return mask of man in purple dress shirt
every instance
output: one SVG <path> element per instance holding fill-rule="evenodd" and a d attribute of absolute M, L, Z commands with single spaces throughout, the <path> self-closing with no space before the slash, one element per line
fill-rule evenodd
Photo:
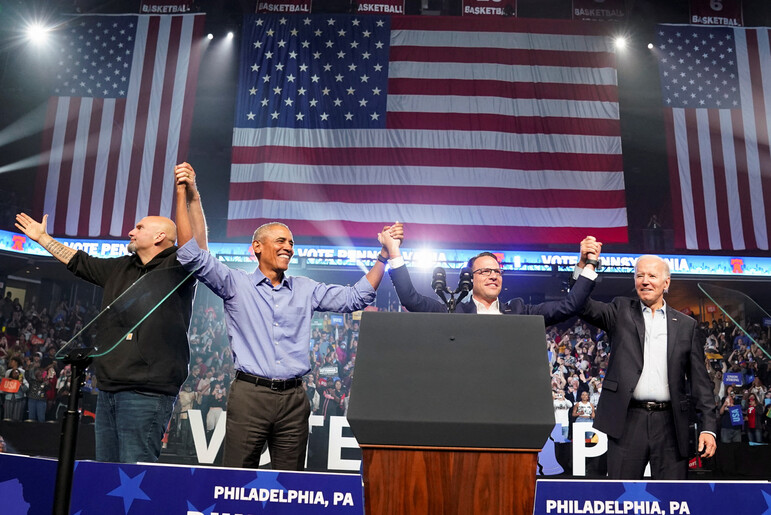
<path fill-rule="evenodd" d="M 254 233 L 252 247 L 259 262 L 258 268 L 251 273 L 227 267 L 193 240 L 178 250 L 178 261 L 188 270 L 195 270 L 197 278 L 223 299 L 230 342 L 237 372 L 228 395 L 224 466 L 257 469 L 263 447 L 267 441 L 273 469 L 300 470 L 304 468 L 308 432 L 309 403 L 302 385 L 302 376 L 310 371 L 308 350 L 313 311 L 351 312 L 362 309 L 375 299 L 375 291 L 383 277 L 387 253 L 383 249 L 372 269 L 353 286 L 326 285 L 305 277 L 286 275 L 293 252 L 294 241 L 289 227 L 277 221 L 260 226 Z M 401 225 L 397 224 L 388 229 L 394 237 L 401 238 Z M 191 216 L 194 231 L 202 219 Z"/>

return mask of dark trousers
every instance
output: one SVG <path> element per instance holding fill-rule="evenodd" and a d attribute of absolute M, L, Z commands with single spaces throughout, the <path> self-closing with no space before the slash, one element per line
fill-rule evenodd
<path fill-rule="evenodd" d="M 283 391 L 276 391 L 241 380 L 234 380 L 229 393 L 227 405 L 227 420 L 223 464 L 228 467 L 249 468 L 258 468 L 263 447 L 267 443 L 271 458 L 272 469 L 280 470 L 304 470 L 308 433 L 308 421 L 310 413 L 310 404 L 302 386 Z"/>
<path fill-rule="evenodd" d="M 687 479 L 688 459 L 679 454 L 674 419 L 671 410 L 659 411 L 649 411 L 639 408 L 629 408 L 626 415 L 624 435 L 618 439 L 609 437 L 607 459 L 609 479 L 643 479 L 646 464 L 650 461 L 652 479 Z"/>

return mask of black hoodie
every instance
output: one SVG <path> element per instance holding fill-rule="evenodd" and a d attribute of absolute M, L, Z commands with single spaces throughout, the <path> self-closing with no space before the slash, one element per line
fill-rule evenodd
<path fill-rule="evenodd" d="M 123 341 L 108 353 L 94 360 L 99 389 L 111 392 L 131 390 L 157 393 L 176 396 L 187 376 L 190 354 L 187 335 L 191 317 L 196 283 L 195 279 L 190 277 Z M 176 284 L 189 275 L 178 264 L 176 258 L 177 247 L 171 247 L 161 252 L 144 266 L 136 254 L 115 258 L 95 258 L 80 250 L 67 264 L 67 268 L 78 277 L 104 288 L 102 309 L 109 305 L 143 275 L 155 269 L 175 268 Z"/>

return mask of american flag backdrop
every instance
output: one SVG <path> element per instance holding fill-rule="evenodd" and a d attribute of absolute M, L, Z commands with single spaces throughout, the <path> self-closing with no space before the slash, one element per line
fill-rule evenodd
<path fill-rule="evenodd" d="M 204 15 L 155 16 L 121 15 L 117 16 L 83 16 L 72 19 L 58 36 L 56 45 L 54 96 L 50 97 L 43 139 L 44 162 L 40 166 L 37 184 L 35 213 L 49 215 L 48 230 L 54 234 L 78 236 L 125 236 L 138 220 L 147 215 L 171 216 L 174 188 L 171 170 L 187 153 L 204 22 Z"/>
<path fill-rule="evenodd" d="M 660 25 L 657 29 L 657 48 L 667 131 L 668 151 L 677 247 L 690 249 L 769 250 L 768 236 L 771 219 L 771 158 L 768 127 L 771 120 L 771 34 L 767 28 L 734 28 L 679 25 Z"/>
<path fill-rule="evenodd" d="M 228 218 L 228 236 L 250 235 L 259 224 L 272 220 L 286 221 L 296 235 L 373 239 L 383 225 L 397 220 L 408 224 L 409 238 L 434 242 L 501 243 L 575 243 L 589 233 L 606 242 L 628 241 L 615 62 L 612 41 L 596 25 L 559 21 L 334 15 L 253 15 L 244 20 L 234 134 Z"/>

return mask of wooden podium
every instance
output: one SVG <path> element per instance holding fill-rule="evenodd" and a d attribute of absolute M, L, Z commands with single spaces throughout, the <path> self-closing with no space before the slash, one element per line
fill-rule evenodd
<path fill-rule="evenodd" d="M 362 319 L 355 376 L 351 390 L 348 420 L 362 450 L 365 514 L 532 514 L 538 454 L 555 425 L 544 341 L 543 317 L 365 312 Z"/>

